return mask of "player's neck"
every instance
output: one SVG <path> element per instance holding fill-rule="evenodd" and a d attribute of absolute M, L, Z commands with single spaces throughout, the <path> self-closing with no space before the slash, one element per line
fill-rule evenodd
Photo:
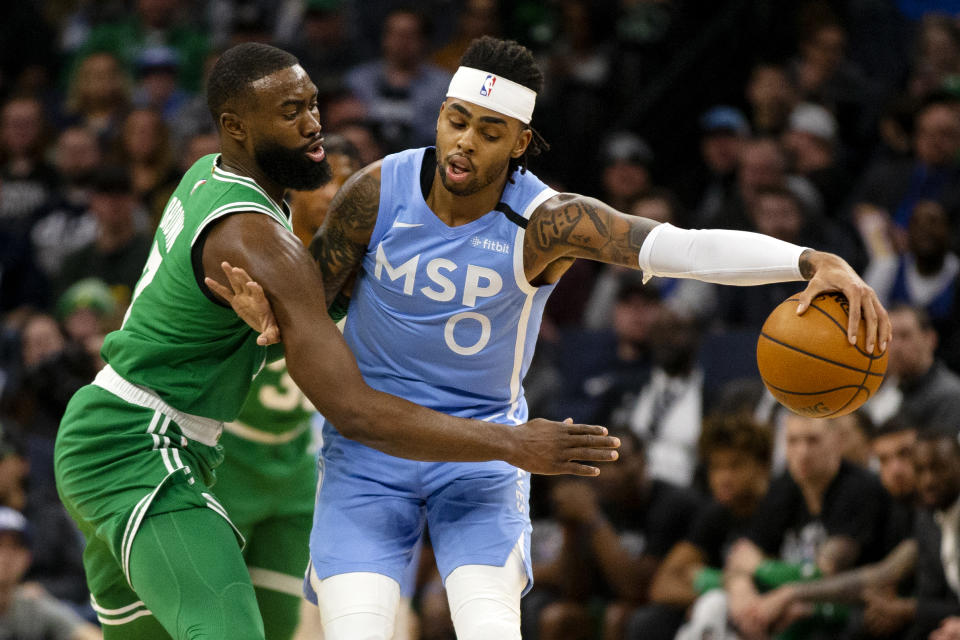
<path fill-rule="evenodd" d="M 428 206 L 438 218 L 450 227 L 460 226 L 471 222 L 493 210 L 500 201 L 506 181 L 506 175 L 502 180 L 498 180 L 475 193 L 470 195 L 456 195 L 443 186 L 438 168 L 426 200 Z"/>
<path fill-rule="evenodd" d="M 285 188 L 269 178 L 257 165 L 255 161 L 251 158 L 223 151 L 220 160 L 220 165 L 223 170 L 253 179 L 271 198 L 276 203 L 281 203 L 283 199 Z"/>

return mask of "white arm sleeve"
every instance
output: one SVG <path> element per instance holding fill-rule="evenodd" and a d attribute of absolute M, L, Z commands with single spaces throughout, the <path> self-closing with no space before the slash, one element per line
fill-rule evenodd
<path fill-rule="evenodd" d="M 650 232 L 640 248 L 639 259 L 645 282 L 652 276 L 687 278 L 721 284 L 747 286 L 799 280 L 803 279 L 799 267 L 799 258 L 805 248 L 758 233 L 722 229 L 699 230 L 684 230 L 665 222 Z"/>

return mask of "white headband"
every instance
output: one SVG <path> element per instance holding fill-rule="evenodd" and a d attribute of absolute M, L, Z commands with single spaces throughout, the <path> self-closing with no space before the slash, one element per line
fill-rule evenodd
<path fill-rule="evenodd" d="M 446 96 L 461 99 L 484 107 L 510 117 L 515 118 L 528 125 L 533 114 L 537 94 L 532 90 L 506 78 L 473 68 L 460 66 L 452 78 Z"/>

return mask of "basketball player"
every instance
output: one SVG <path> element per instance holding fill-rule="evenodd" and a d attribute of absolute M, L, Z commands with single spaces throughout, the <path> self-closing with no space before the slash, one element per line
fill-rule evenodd
<path fill-rule="evenodd" d="M 355 173 L 338 193 L 312 246 L 324 275 L 327 299 L 333 302 L 346 279 L 359 269 L 344 333 L 368 384 L 450 414 L 504 424 L 520 424 L 527 416 L 521 382 L 531 359 L 545 299 L 576 257 L 642 269 L 645 276 L 689 277 L 722 284 L 749 285 L 807 279 L 798 312 L 823 290 L 841 290 L 851 302 L 849 337 L 853 342 L 861 314 L 866 319 L 867 349 L 890 340 L 890 322 L 875 294 L 843 259 L 754 233 L 712 230 L 690 231 L 623 214 L 596 199 L 553 191 L 525 169 L 525 159 L 543 146 L 529 124 L 543 79 L 529 50 L 513 42 L 486 37 L 472 43 L 453 78 L 438 117 L 436 147 L 395 153 Z M 354 441 L 331 415 L 324 426 L 323 469 L 313 527 L 308 595 L 316 591 L 327 640 L 389 639 L 399 590 L 398 582 L 412 545 L 427 521 L 458 639 L 520 639 L 520 595 L 530 588 L 528 474 L 506 462 L 426 463 L 404 460 Z M 237 309 L 258 310 L 248 314 L 251 325 L 272 337 L 277 334 L 253 283 L 238 275 Z"/>
<path fill-rule="evenodd" d="M 255 335 L 227 304 L 207 287 L 205 276 L 227 282 L 221 269 L 225 260 L 242 267 L 262 283 L 283 333 L 289 374 L 315 406 L 337 423 L 345 435 L 398 456 L 465 461 L 504 459 L 533 472 L 597 474 L 586 462 L 615 459 L 617 441 L 600 428 L 535 420 L 516 428 L 452 417 L 369 388 L 364 382 L 353 357 L 326 312 L 322 279 L 314 261 L 292 232 L 282 197 L 286 188 L 312 189 L 328 178 L 316 108 L 317 89 L 292 55 L 264 44 L 241 44 L 225 52 L 211 73 L 207 100 L 219 129 L 222 155 L 205 156 L 191 167 L 166 206 L 149 256 L 121 329 L 108 335 L 101 352 L 107 364 L 93 383 L 77 392 L 68 405 L 56 441 L 55 468 L 59 495 L 87 538 L 84 562 L 94 606 L 108 638 L 264 639 L 264 630 L 234 525 L 210 489 L 223 452 L 218 444 L 223 422 L 235 419 L 256 373 L 280 352 L 259 346 Z"/>

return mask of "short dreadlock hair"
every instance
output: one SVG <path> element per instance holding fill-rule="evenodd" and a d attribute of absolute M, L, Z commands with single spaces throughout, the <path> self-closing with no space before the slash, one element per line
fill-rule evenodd
<path fill-rule="evenodd" d="M 539 94 L 543 86 L 543 74 L 537 66 L 531 51 L 514 40 L 504 40 L 488 36 L 473 40 L 460 60 L 460 65 L 477 69 L 496 75 L 501 76 L 530 89 Z M 522 125 L 532 131 L 532 138 L 524 154 L 517 158 L 511 158 L 509 166 L 509 174 L 518 169 L 522 173 L 526 172 L 528 156 L 536 156 L 549 149 L 549 145 L 539 132 L 528 125 Z"/>
<path fill-rule="evenodd" d="M 224 52 L 213 67 L 207 85 L 207 104 L 214 121 L 219 128 L 220 115 L 234 103 L 249 99 L 252 95 L 251 83 L 275 72 L 299 64 L 297 57 L 281 49 L 265 44 L 249 42 L 237 45 Z"/>

